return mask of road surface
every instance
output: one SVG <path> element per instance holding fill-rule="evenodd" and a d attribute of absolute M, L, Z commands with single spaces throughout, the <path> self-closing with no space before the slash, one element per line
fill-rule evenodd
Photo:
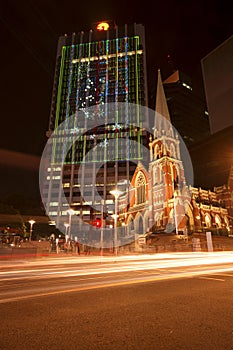
<path fill-rule="evenodd" d="M 146 349 L 202 349 L 233 349 L 233 256 L 232 252 L 220 253 L 172 254 L 119 257 L 79 257 L 56 259 L 42 259 L 38 261 L 11 261 L 0 263 L 0 311 L 1 316 L 0 339 L 0 349 L 85 349 Z"/>

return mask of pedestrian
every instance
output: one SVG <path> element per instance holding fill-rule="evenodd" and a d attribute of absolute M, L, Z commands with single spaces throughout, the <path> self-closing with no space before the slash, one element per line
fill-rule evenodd
<path fill-rule="evenodd" d="M 85 248 L 85 255 L 90 255 L 90 246 L 86 245 Z"/>
<path fill-rule="evenodd" d="M 79 256 L 80 254 L 80 246 L 78 241 L 76 241 L 76 252 Z"/>
<path fill-rule="evenodd" d="M 67 253 L 68 251 L 68 243 L 66 241 L 64 244 L 64 252 Z"/>

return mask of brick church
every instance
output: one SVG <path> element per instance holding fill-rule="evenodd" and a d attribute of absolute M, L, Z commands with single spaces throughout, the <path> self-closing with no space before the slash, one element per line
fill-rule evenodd
<path fill-rule="evenodd" d="M 155 119 L 153 137 L 151 134 L 149 143 L 150 159 L 149 166 L 145 167 L 142 162 L 139 162 L 131 181 L 130 196 L 125 195 L 119 196 L 118 209 L 119 213 L 118 220 L 118 226 L 124 226 L 127 235 L 150 233 L 159 233 L 164 232 L 178 234 L 189 234 L 193 232 L 201 232 L 210 231 L 214 234 L 221 235 L 232 235 L 233 211 L 233 165 L 230 170 L 227 183 L 212 190 L 199 188 L 195 188 L 186 182 L 183 160 L 181 160 L 181 147 L 179 138 L 171 124 L 169 112 L 161 78 L 160 71 L 158 73 Z M 162 119 L 156 116 L 163 116 Z"/>

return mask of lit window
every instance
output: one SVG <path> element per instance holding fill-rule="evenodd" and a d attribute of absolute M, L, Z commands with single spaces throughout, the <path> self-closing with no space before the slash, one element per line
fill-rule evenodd
<path fill-rule="evenodd" d="M 56 167 L 52 169 L 55 171 L 61 171 L 61 167 Z"/>
<path fill-rule="evenodd" d="M 114 200 L 111 200 L 109 199 L 105 201 L 105 204 L 113 204 L 114 202 Z"/>
<path fill-rule="evenodd" d="M 182 86 L 186 87 L 187 89 L 192 90 L 192 87 L 187 84 L 182 82 Z"/>
<path fill-rule="evenodd" d="M 144 174 L 140 171 L 137 176 L 136 183 L 136 203 L 138 204 L 145 203 L 146 199 L 146 182 Z"/>
<path fill-rule="evenodd" d="M 82 214 L 85 215 L 89 215 L 90 214 L 90 210 L 83 210 Z"/>
<path fill-rule="evenodd" d="M 49 216 L 57 216 L 57 211 L 51 211 L 47 214 L 49 214 Z"/>

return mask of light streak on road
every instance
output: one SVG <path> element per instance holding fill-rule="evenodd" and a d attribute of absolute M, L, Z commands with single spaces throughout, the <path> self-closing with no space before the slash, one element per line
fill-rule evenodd
<path fill-rule="evenodd" d="M 56 277 L 59 275 L 63 277 L 79 276 L 112 273 L 117 273 L 129 271 L 151 270 L 166 269 L 178 267 L 185 267 L 224 264 L 233 264 L 233 252 L 216 252 L 218 253 L 188 254 L 163 254 L 140 256 L 123 256 L 116 259 L 112 257 L 101 257 L 101 262 L 99 257 L 81 257 L 61 259 L 53 259 L 46 261 L 29 262 L 26 266 L 30 265 L 32 269 L 22 269 L 10 271 L 0 271 L 0 282 L 2 277 L 3 278 L 15 279 L 43 277 Z M 89 263 L 95 263 L 95 265 L 88 266 Z M 52 264 L 57 266 L 55 267 L 48 267 Z M 42 266 L 39 268 L 33 268 L 33 266 L 38 266 Z"/>
<path fill-rule="evenodd" d="M 31 261 L 24 264 L 26 269 L 22 269 L 22 262 L 18 267 L 16 262 L 12 265 L 5 266 L 1 266 L 0 277 L 0 303 L 42 296 L 47 296 L 62 293 L 78 292 L 95 288 L 102 288 L 172 279 L 197 277 L 206 275 L 206 279 L 224 281 L 223 273 L 233 278 L 233 252 L 218 252 L 210 254 L 206 253 L 190 254 L 161 254 L 141 256 L 103 257 L 86 257 L 51 259 L 43 261 Z M 222 277 L 212 276 L 216 274 Z M 9 288 L 5 287 L 7 282 Z M 8 270 L 10 266 L 12 270 Z"/>

